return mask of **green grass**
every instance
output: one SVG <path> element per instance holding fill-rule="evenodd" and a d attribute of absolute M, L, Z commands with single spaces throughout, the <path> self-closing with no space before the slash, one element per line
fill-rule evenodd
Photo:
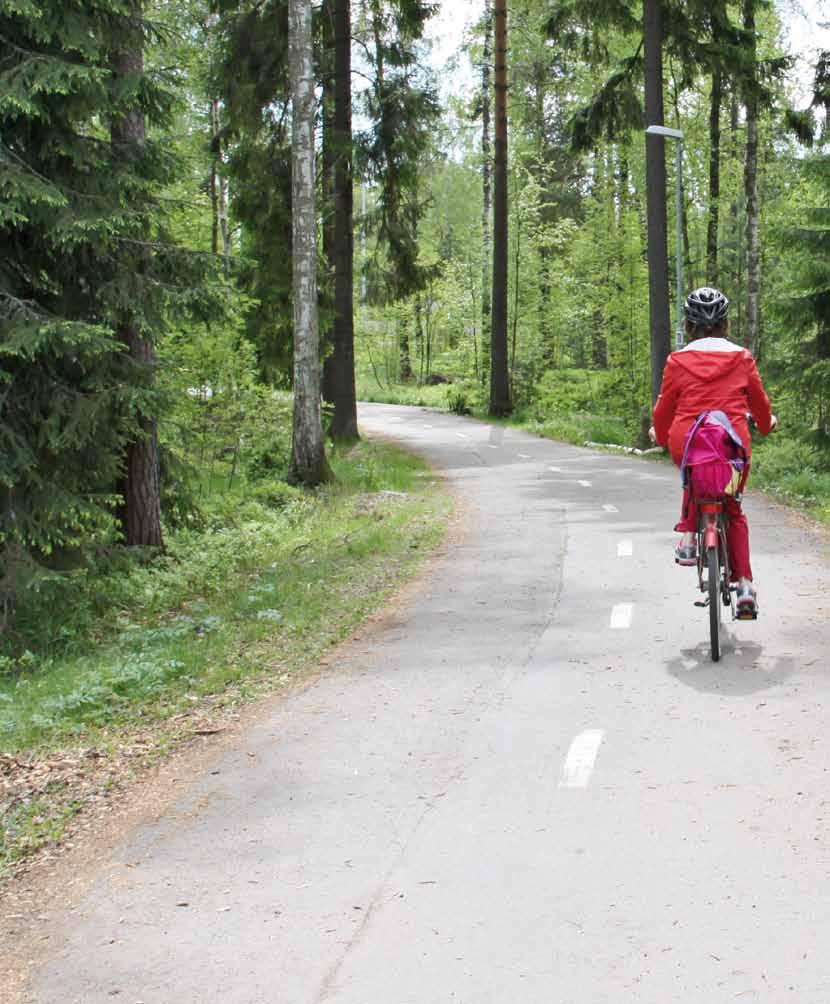
<path fill-rule="evenodd" d="M 0 813 L 0 878 L 6 877 L 15 864 L 34 854 L 43 847 L 56 844 L 61 840 L 70 822 L 81 810 L 80 803 L 74 800 L 66 801 L 60 798 L 50 797 L 48 793 L 32 800 L 6 807 Z"/>
<path fill-rule="evenodd" d="M 494 422 L 524 429 L 546 438 L 581 445 L 587 441 L 602 443 L 630 444 L 631 432 L 625 421 L 621 418 L 580 411 L 563 414 L 555 412 L 539 417 L 538 406 L 529 410 L 518 409 L 510 418 L 494 420 L 488 415 L 482 401 L 480 388 L 464 381 L 432 387 L 391 384 L 382 389 L 373 381 L 364 376 L 358 383 L 358 393 L 361 400 L 374 402 L 435 407 L 444 410 L 458 410 L 490 423 Z"/>
<path fill-rule="evenodd" d="M 630 445 L 631 438 L 624 421 L 615 417 L 581 413 L 577 413 L 567 416 L 554 415 L 544 420 L 523 419 L 521 413 L 509 420 L 509 424 L 520 427 L 545 438 L 580 445 L 589 442 L 608 444 Z"/>
<path fill-rule="evenodd" d="M 757 437 L 753 446 L 751 483 L 752 487 L 770 492 L 782 500 L 803 510 L 822 522 L 830 522 L 830 456 L 827 449 L 810 443 L 806 438 L 797 437 L 784 431 L 776 433 L 765 439 Z"/>
<path fill-rule="evenodd" d="M 99 584 L 113 602 L 100 630 L 104 636 L 87 649 L 39 659 L 30 655 L 21 669 L 7 670 L 0 680 L 0 742 L 7 751 L 35 750 L 82 736 L 90 743 L 97 732 L 128 724 L 138 714 L 164 717 L 174 712 L 185 694 L 217 693 L 233 681 L 279 668 L 292 670 L 344 636 L 388 591 L 412 565 L 414 553 L 428 550 L 440 538 L 448 502 L 421 461 L 385 445 L 364 443 L 330 458 L 338 483 L 305 498 L 300 494 L 277 509 L 253 500 L 238 506 L 236 523 L 174 537 L 165 558 Z"/>
<path fill-rule="evenodd" d="M 448 406 L 448 390 L 453 384 L 441 384 L 434 386 L 421 386 L 414 384 L 389 384 L 382 387 L 372 377 L 363 375 L 357 379 L 357 396 L 360 401 L 430 407 L 447 410 Z"/>
<path fill-rule="evenodd" d="M 205 707 L 207 715 L 298 679 L 333 645 L 344 639 L 406 579 L 442 537 L 450 507 L 449 494 L 419 459 L 384 444 L 365 442 L 329 455 L 337 482 L 308 495 L 275 482 L 225 503 L 233 509 L 201 532 L 182 532 L 170 538 L 167 555 L 151 563 L 111 571 L 82 602 L 98 608 L 101 617 L 93 635 L 48 654 L 30 652 L 0 674 L 0 749 L 39 762 L 62 750 L 95 749 L 106 758 L 136 735 L 152 735 L 156 756 L 181 739 L 172 723 Z M 58 836 L 77 810 L 72 791 L 55 789 L 49 797 L 36 792 L 1 803 L 0 871 Z"/>

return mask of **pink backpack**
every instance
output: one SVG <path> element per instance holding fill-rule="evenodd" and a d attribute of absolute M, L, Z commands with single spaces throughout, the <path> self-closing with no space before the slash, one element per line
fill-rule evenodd
<path fill-rule="evenodd" d="M 681 466 L 681 476 L 685 487 L 690 487 L 693 496 L 698 499 L 717 499 L 727 495 L 737 495 L 740 491 L 747 462 L 747 453 L 740 438 L 735 432 L 727 416 L 722 411 L 708 411 L 701 414 L 687 434 Z"/>

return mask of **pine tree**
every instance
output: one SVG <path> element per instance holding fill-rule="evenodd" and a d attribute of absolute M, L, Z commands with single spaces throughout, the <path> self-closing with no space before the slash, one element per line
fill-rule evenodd
<path fill-rule="evenodd" d="M 292 231 L 294 382 L 294 410 L 290 480 L 308 487 L 316 486 L 330 477 L 325 457 L 321 419 L 320 369 L 317 288 L 317 266 L 315 190 L 315 83 L 313 63 L 311 0 L 289 0 L 289 69 L 292 103 Z"/>
<path fill-rule="evenodd" d="M 663 370 L 670 351 L 670 328 L 668 286 L 666 186 L 666 175 L 664 141 L 662 137 L 646 134 L 646 183 L 650 313 L 651 323 L 651 356 L 652 400 L 656 400 L 660 389 Z M 661 0 L 644 0 L 643 11 L 645 66 L 645 100 L 647 125 L 663 125 L 663 83 L 662 60 L 663 34 Z"/>
<path fill-rule="evenodd" d="M 508 223 L 507 164 L 508 159 L 507 62 L 507 0 L 493 0 L 495 70 L 494 74 L 495 94 L 494 110 L 495 128 L 495 150 L 493 180 L 493 269 L 491 313 L 490 391 L 489 414 L 496 416 L 509 415 L 512 410 L 509 385 L 507 331 Z"/>
<path fill-rule="evenodd" d="M 489 369 L 489 361 L 485 361 L 489 355 L 491 314 L 492 250 L 491 228 L 492 192 L 491 116 L 492 98 L 492 50 L 493 28 L 492 0 L 485 0 L 483 18 L 484 39 L 481 70 L 481 109 L 482 131 L 481 141 L 482 175 L 482 273 L 481 277 L 482 353 L 482 381 Z"/>
<path fill-rule="evenodd" d="M 331 399 L 334 409 L 330 432 L 333 439 L 343 441 L 356 440 L 358 435 L 354 363 L 354 333 L 353 276 L 354 250 L 352 99 L 351 78 L 351 0 L 331 0 L 331 13 L 333 24 L 333 111 L 331 144 L 333 148 L 332 192 L 334 296 L 333 343 L 332 353 L 327 361 L 330 373 Z"/>

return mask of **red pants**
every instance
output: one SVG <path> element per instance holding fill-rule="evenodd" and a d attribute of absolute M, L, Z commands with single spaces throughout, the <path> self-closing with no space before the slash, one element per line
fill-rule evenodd
<path fill-rule="evenodd" d="M 725 496 L 725 510 L 728 520 L 727 538 L 732 580 L 736 581 L 741 578 L 752 580 L 750 558 L 748 521 L 742 511 L 740 502 L 730 496 Z M 684 489 L 681 519 L 675 527 L 678 532 L 696 532 L 698 528 L 698 515 L 696 503 L 688 489 Z"/>

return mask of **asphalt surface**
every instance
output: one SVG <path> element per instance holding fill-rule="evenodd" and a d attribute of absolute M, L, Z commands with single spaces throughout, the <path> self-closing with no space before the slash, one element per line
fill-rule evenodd
<path fill-rule="evenodd" d="M 33 983 L 30 999 L 40 1004 L 109 1003 L 292 1004 L 575 1004 L 755 1001 L 824 1004 L 830 999 L 830 775 L 827 556 L 817 535 L 781 510 L 751 499 L 748 504 L 762 617 L 730 626 L 723 660 L 708 662 L 707 611 L 695 608 L 694 572 L 672 564 L 679 481 L 669 466 L 544 441 L 517 431 L 418 409 L 362 405 L 363 429 L 397 437 L 445 471 L 464 502 L 470 527 L 406 607 L 308 690 L 291 698 L 192 787 L 163 820 L 130 834 L 77 910 L 62 920 L 53 936 L 54 952 Z"/>

